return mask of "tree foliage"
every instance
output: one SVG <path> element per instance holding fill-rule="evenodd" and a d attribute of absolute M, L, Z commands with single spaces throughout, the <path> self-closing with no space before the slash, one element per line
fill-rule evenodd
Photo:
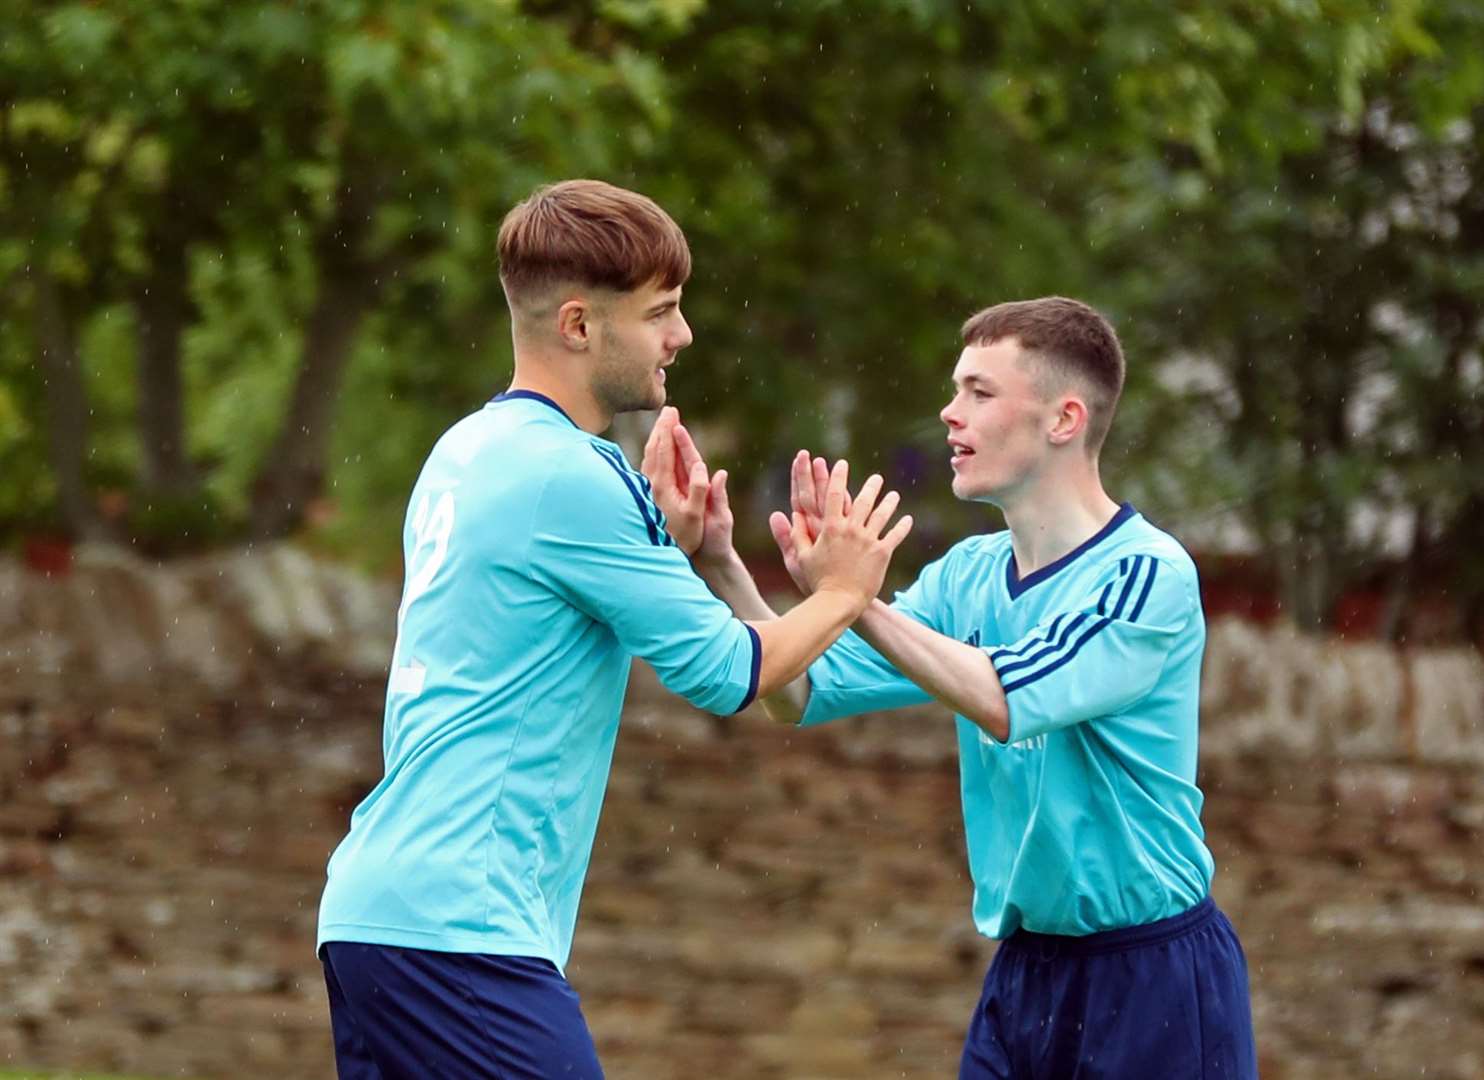
<path fill-rule="evenodd" d="M 415 5 L 336 0 L 317 5 L 189 0 L 137 5 L 20 2 L 0 20 L 0 297 L 8 332 L 0 341 L 0 523 L 131 538 L 161 549 L 300 530 L 377 560 L 391 547 L 406 488 L 436 433 L 503 383 L 509 350 L 492 249 L 500 215 L 539 182 L 598 174 L 653 194 L 687 228 L 697 260 L 685 303 L 698 335 L 671 388 L 754 498 L 775 497 L 779 466 L 797 444 L 844 452 L 910 486 L 929 547 L 971 523 L 946 494 L 937 417 L 963 316 L 994 300 L 1055 292 L 1082 296 L 1111 313 L 1130 347 L 1130 384 L 1108 463 L 1116 489 L 1193 536 L 1244 530 L 1281 571 L 1290 608 L 1304 623 L 1323 623 L 1341 591 L 1405 555 L 1390 584 L 1398 604 L 1431 565 L 1477 617 L 1484 589 L 1468 557 L 1484 516 L 1480 404 L 1480 148 L 1484 23 L 1467 0 L 1361 0 L 972 4 L 934 0 L 808 0 L 767 6 L 735 0 L 453 0 Z"/>
<path fill-rule="evenodd" d="M 1124 208 L 1165 239 L 1158 245 L 1139 244 L 1127 221 L 1119 222 L 1124 275 L 1137 285 L 1139 321 L 1147 353 L 1182 358 L 1187 376 L 1198 356 L 1207 376 L 1178 396 L 1184 414 L 1164 429 L 1188 457 L 1206 460 L 1198 475 L 1222 478 L 1204 490 L 1230 502 L 1279 570 L 1293 615 L 1307 625 L 1323 624 L 1342 590 L 1384 568 L 1393 633 L 1408 591 L 1425 578 L 1456 593 L 1464 615 L 1479 626 L 1481 593 L 1469 552 L 1484 538 L 1484 183 L 1484 67 L 1477 45 L 1484 40 L 1484 16 L 1474 4 L 1430 5 L 1332 111 L 1312 110 L 1302 121 L 1308 135 L 1269 162 L 1234 160 L 1218 171 L 1153 157 L 1142 164 L 1139 183 L 1163 198 L 1125 200 Z M 1199 487 L 1183 496 L 1199 508 Z"/>
<path fill-rule="evenodd" d="M 324 485 L 334 418 L 356 404 L 340 394 L 345 373 L 373 312 L 387 324 L 422 322 L 437 338 L 428 366 L 455 367 L 461 344 L 484 345 L 496 302 L 491 233 L 503 208 L 543 179 L 572 172 L 610 172 L 629 135 L 657 124 L 641 90 L 653 80 L 653 62 L 620 46 L 597 53 L 577 46 L 562 23 L 523 17 L 509 3 L 283 5 L 175 2 L 156 5 L 21 4 L 5 30 L 4 235 L 10 313 L 31 329 L 30 357 L 41 377 L 58 444 L 52 456 L 60 513 L 71 530 L 85 534 L 104 531 L 88 492 L 102 482 L 128 493 L 137 528 L 160 539 L 186 535 L 192 523 L 271 536 L 295 527 Z M 87 408 L 91 376 L 128 387 L 108 415 Z M 101 352 L 78 344 L 101 319 L 128 326 Z M 113 441 L 118 453 L 99 459 L 90 451 Z"/>

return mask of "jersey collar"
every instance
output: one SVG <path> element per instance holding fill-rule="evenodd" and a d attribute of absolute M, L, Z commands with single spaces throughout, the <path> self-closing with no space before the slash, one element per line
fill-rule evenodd
<path fill-rule="evenodd" d="M 1113 517 L 1095 534 L 1070 552 L 1022 579 L 1018 576 L 1013 548 L 1009 550 L 1006 563 L 1006 583 L 1011 600 L 1015 599 L 1031 587 L 1049 578 L 1104 540 L 1135 515 L 1136 511 L 1130 503 L 1122 503 Z"/>
<path fill-rule="evenodd" d="M 495 403 L 515 399 L 530 399 L 544 404 L 553 409 L 575 427 L 575 423 L 562 407 L 548 397 L 535 391 L 521 389 L 504 391 L 491 399 L 491 403 Z"/>

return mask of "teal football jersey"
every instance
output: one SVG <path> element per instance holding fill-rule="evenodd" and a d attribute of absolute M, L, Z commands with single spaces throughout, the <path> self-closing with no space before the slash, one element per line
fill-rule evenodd
<path fill-rule="evenodd" d="M 503 394 L 447 431 L 432 451 L 412 492 L 404 533 L 406 574 L 384 716 L 384 777 L 355 809 L 349 832 L 330 860 L 319 920 L 319 940 L 364 942 L 445 951 L 540 957 L 565 968 L 605 790 L 632 655 L 649 660 L 666 686 L 703 710 L 728 714 L 746 706 L 756 693 L 760 661 L 758 635 L 709 592 L 669 536 L 645 478 L 628 465 L 616 444 L 580 430 L 555 403 L 530 391 Z"/>
<path fill-rule="evenodd" d="M 1179 543 L 1125 505 L 1099 533 L 1063 558 L 1023 578 L 1017 574 L 1008 531 L 964 540 L 927 568 L 892 606 L 936 631 L 987 650 L 1007 696 L 1011 731 L 1004 745 L 958 716 L 961 791 L 976 927 L 987 936 L 1000 939 L 1022 927 L 1033 932 L 1078 935 L 1147 923 L 1185 911 L 1207 896 L 1214 866 L 1199 819 L 1203 798 L 1196 784 L 1199 684 L 1205 632 L 1195 566 Z M 929 701 L 928 697 L 852 631 L 809 668 L 812 691 L 803 724 Z"/>

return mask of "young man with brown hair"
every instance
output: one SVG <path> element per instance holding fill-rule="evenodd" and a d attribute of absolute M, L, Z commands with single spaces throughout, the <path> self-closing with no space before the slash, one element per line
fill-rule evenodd
<path fill-rule="evenodd" d="M 1125 360 L 1111 325 L 1087 304 L 1056 297 L 997 305 L 967 320 L 945 421 L 955 496 L 1000 507 L 1009 529 L 961 541 L 889 605 L 874 600 L 848 633 L 787 690 L 764 701 L 771 714 L 805 724 L 936 700 L 957 713 L 965 834 L 974 886 L 973 917 L 982 934 L 1001 940 L 965 1041 L 961 1078 L 1255 1078 L 1256 1068 L 1245 960 L 1231 924 L 1208 897 L 1213 865 L 1199 819 L 1203 797 L 1196 785 L 1199 679 L 1205 637 L 1196 568 L 1177 541 L 1105 494 L 1097 461 L 1122 389 Z M 819 530 L 824 462 L 801 451 L 794 464 L 792 518 L 777 513 L 769 520 L 790 572 L 807 596 L 821 581 L 801 555 Z M 757 619 L 767 608 L 735 565 L 709 572 L 720 596 Z M 655 469 L 657 499 L 683 515 L 681 478 Z M 705 476 L 690 440 L 671 418 L 671 437 L 686 469 Z M 704 542 L 718 568 L 733 564 L 720 535 Z M 713 506 L 706 525 L 729 535 L 730 517 Z"/>
<path fill-rule="evenodd" d="M 701 541 L 700 523 L 668 522 L 616 445 L 598 436 L 619 412 L 660 407 L 665 399 L 665 370 L 692 338 L 679 306 L 691 259 L 680 228 L 648 198 L 595 181 L 570 181 L 539 190 L 509 213 L 499 233 L 500 274 L 512 315 L 515 369 L 511 387 L 441 436 L 412 491 L 404 532 L 406 572 L 384 717 L 385 776 L 354 811 L 349 832 L 330 861 L 318 928 L 341 1078 L 595 1078 L 602 1074 L 576 995 L 563 976 L 606 783 L 631 657 L 648 659 L 666 686 L 704 710 L 729 714 L 796 678 L 861 612 L 879 589 L 891 554 L 911 526 L 908 518 L 886 530 L 897 500 L 868 482 L 846 512 L 845 468 L 832 476 L 818 539 L 798 552 L 819 587 L 783 619 L 745 624 L 707 590 L 686 558 Z"/>

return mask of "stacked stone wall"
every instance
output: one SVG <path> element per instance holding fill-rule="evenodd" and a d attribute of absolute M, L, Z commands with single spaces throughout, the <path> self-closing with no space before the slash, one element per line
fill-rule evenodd
<path fill-rule="evenodd" d="M 395 591 L 286 546 L 159 566 L 103 549 L 81 551 L 70 573 L 53 579 L 0 561 L 0 1067 L 92 1068 L 146 1076 L 309 1078 L 331 1076 L 324 996 L 311 945 L 324 864 L 355 802 L 379 774 L 381 689 L 395 611 Z M 570 969 L 612 1077 L 949 1077 L 992 945 L 972 933 L 951 724 L 932 708 L 863 718 L 804 732 L 776 729 L 755 711 L 723 721 L 691 711 L 636 668 Z M 1224 619 L 1212 623 L 1204 683 L 1202 776 L 1209 838 L 1218 860 L 1216 896 L 1238 927 L 1249 955 L 1264 1077 L 1484 1077 L 1484 778 L 1484 666 L 1473 650 L 1411 650 L 1326 640 Z"/>

